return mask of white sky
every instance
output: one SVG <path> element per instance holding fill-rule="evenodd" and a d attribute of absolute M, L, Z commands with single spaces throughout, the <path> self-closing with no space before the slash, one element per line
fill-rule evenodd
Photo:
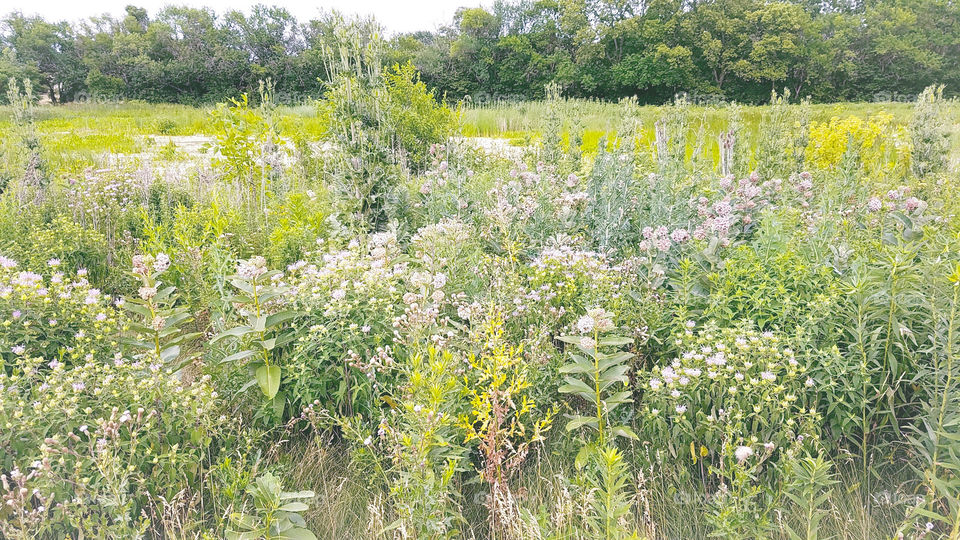
<path fill-rule="evenodd" d="M 457 8 L 461 6 L 473 7 L 488 3 L 480 0 L 317 0 L 111 0 L 41 0 L 37 1 L 17 0 L 0 0 L 0 15 L 15 11 L 21 11 L 26 15 L 39 15 L 50 21 L 68 20 L 74 21 L 106 13 L 113 15 L 123 14 L 126 5 L 131 4 L 146 8 L 152 18 L 163 6 L 170 4 L 211 8 L 219 14 L 236 9 L 249 13 L 249 7 L 258 3 L 285 7 L 303 23 L 323 10 L 336 9 L 347 14 L 373 15 L 390 32 L 408 32 L 422 30 L 433 30 L 443 24 L 449 24 Z"/>

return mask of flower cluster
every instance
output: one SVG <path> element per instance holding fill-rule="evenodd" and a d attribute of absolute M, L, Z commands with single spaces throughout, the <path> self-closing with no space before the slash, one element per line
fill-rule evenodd
<path fill-rule="evenodd" d="M 694 321 L 688 321 L 684 330 L 675 337 L 675 344 L 680 352 L 669 363 L 653 367 L 639 378 L 643 395 L 643 411 L 649 426 L 680 449 L 692 444 L 716 450 L 730 433 L 739 441 L 772 443 L 779 447 L 817 433 L 812 424 L 817 420 L 817 413 L 810 408 L 813 382 L 807 376 L 795 353 L 782 338 L 771 332 L 760 332 L 749 325 L 721 329 L 709 325 L 697 332 Z"/>
<path fill-rule="evenodd" d="M 70 180 L 66 199 L 71 202 L 66 205 L 80 221 L 87 221 L 96 228 L 99 229 L 118 219 L 122 214 L 139 207 L 145 202 L 150 181 L 149 176 L 128 172 L 115 172 L 104 170 L 87 170 L 82 180 Z"/>
<path fill-rule="evenodd" d="M 57 270 L 60 265 L 59 259 L 51 259 L 47 264 L 53 272 L 49 279 L 29 270 L 19 270 L 16 261 L 0 256 L 0 314 L 3 330 L 0 334 L 0 347 L 7 351 L 51 357 L 60 357 L 76 363 L 119 348 L 119 334 L 128 324 L 124 314 L 113 305 L 115 301 L 90 284 L 85 270 L 81 269 L 72 277 Z"/>
<path fill-rule="evenodd" d="M 102 512 L 124 521 L 132 503 L 142 507 L 150 503 L 146 493 L 177 492 L 182 478 L 199 467 L 218 425 L 226 420 L 220 415 L 215 392 L 207 375 L 188 386 L 157 365 L 129 359 L 118 353 L 111 358 L 100 357 L 72 366 L 58 361 L 23 355 L 17 356 L 0 375 L 0 449 L 11 461 L 13 473 L 3 480 L 3 499 L 11 497 L 13 487 L 30 490 L 37 496 L 14 502 L 26 521 L 31 513 L 54 512 L 56 522 L 80 522 L 77 517 Z M 22 523 L 21 530 L 30 530 L 30 523 Z M 135 492 L 127 488 L 137 485 Z"/>

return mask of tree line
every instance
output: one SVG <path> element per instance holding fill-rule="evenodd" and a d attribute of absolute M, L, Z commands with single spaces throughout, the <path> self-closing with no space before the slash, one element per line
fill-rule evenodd
<path fill-rule="evenodd" d="M 489 8 L 460 8 L 450 23 L 432 31 L 395 35 L 384 40 L 382 62 L 387 65 L 413 63 L 427 85 L 449 100 L 542 99 L 547 83 L 558 82 L 565 95 L 609 100 L 636 95 L 643 103 L 663 103 L 680 92 L 705 100 L 765 101 L 772 89 L 789 88 L 793 94 L 819 101 L 907 100 L 931 83 L 945 83 L 949 94 L 960 86 L 960 5 L 953 0 L 521 0 L 498 1 Z M 283 7 L 256 5 L 248 13 L 169 6 L 152 15 L 142 8 L 129 5 L 122 16 L 95 16 L 78 23 L 52 22 L 14 12 L 0 20 L 0 91 L 10 77 L 30 79 L 39 91 L 55 103 L 94 98 L 138 99 L 161 102 L 210 103 L 256 89 L 258 80 L 271 78 L 282 101 L 321 96 L 329 79 L 326 67 L 341 27 L 360 24 L 370 36 L 385 34 L 377 22 L 328 13 L 302 23 Z"/>

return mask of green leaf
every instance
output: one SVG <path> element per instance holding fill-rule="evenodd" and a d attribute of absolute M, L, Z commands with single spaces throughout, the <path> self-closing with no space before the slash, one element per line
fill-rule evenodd
<path fill-rule="evenodd" d="M 174 345 L 165 349 L 161 351 L 160 355 L 160 359 L 164 362 L 169 362 L 178 357 L 181 349 L 178 345 Z"/>
<path fill-rule="evenodd" d="M 280 366 L 274 365 L 262 365 L 256 371 L 256 379 L 264 395 L 272 400 L 279 390 L 281 374 L 281 370 Z"/>
<path fill-rule="evenodd" d="M 254 517 L 250 515 L 241 513 L 234 513 L 230 515 L 230 520 L 234 523 L 238 525 L 247 529 L 252 529 L 256 528 L 256 521 Z"/>
<path fill-rule="evenodd" d="M 599 345 L 604 346 L 620 346 L 633 343 L 634 339 L 632 338 L 616 336 L 611 336 L 600 339 Z"/>
<path fill-rule="evenodd" d="M 591 402 L 595 401 L 595 390 L 582 381 L 572 377 L 566 377 L 566 383 L 559 388 L 559 393 L 573 394 L 577 394 Z"/>
<path fill-rule="evenodd" d="M 287 321 L 297 317 L 299 314 L 299 312 L 293 311 L 283 311 L 267 316 L 266 321 L 266 328 L 272 328 Z"/>
<path fill-rule="evenodd" d="M 245 359 L 255 354 L 257 352 L 254 350 L 244 350 L 227 356 L 220 360 L 221 364 L 230 362 L 234 362 Z"/>
<path fill-rule="evenodd" d="M 317 537 L 309 530 L 302 528 L 294 528 L 282 533 L 278 538 L 289 540 L 317 540 Z"/>
<path fill-rule="evenodd" d="M 582 355 L 574 354 L 571 357 L 572 363 L 566 364 L 559 368 L 560 373 L 566 374 L 587 373 L 592 373 L 594 370 L 594 364 Z"/>
<path fill-rule="evenodd" d="M 128 300 L 128 301 L 124 303 L 124 308 L 128 311 L 135 314 L 139 315 L 145 318 L 151 318 L 152 316 L 149 308 L 137 301 Z"/>
<path fill-rule="evenodd" d="M 590 457 L 594 449 L 593 444 L 584 444 L 578 452 L 575 458 L 575 466 L 579 469 L 583 469 Z"/>
<path fill-rule="evenodd" d="M 266 329 L 266 323 L 267 317 L 262 315 L 260 316 L 251 315 L 249 318 L 249 323 L 253 332 L 264 332 Z"/>
<path fill-rule="evenodd" d="M 309 506 L 307 504 L 297 501 L 289 502 L 278 508 L 278 510 L 288 512 L 302 512 L 308 510 Z"/>
<path fill-rule="evenodd" d="M 597 427 L 598 423 L 596 418 L 583 416 L 575 416 L 567 423 L 566 428 L 567 431 L 572 431 L 586 425 L 593 427 Z"/>
<path fill-rule="evenodd" d="M 242 532 L 232 531 L 226 531 L 225 536 L 227 540 L 257 540 L 260 536 L 257 532 L 253 531 Z"/>
<path fill-rule="evenodd" d="M 217 342 L 222 339 L 229 337 L 241 337 L 253 331 L 249 326 L 238 326 L 227 330 L 219 334 L 213 338 L 210 342 L 212 344 Z"/>
<path fill-rule="evenodd" d="M 296 499 L 311 498 L 315 497 L 315 493 L 313 491 L 305 490 L 306 491 L 290 492 L 282 492 L 279 497 L 282 500 Z"/>
<path fill-rule="evenodd" d="M 254 294 L 254 289 L 252 285 L 243 280 L 238 278 L 231 280 L 231 284 L 238 289 L 251 296 Z"/>
<path fill-rule="evenodd" d="M 639 438 L 634 431 L 630 428 L 626 426 L 616 426 L 611 429 L 611 431 L 615 436 L 619 436 L 627 438 L 634 440 L 638 440 Z"/>

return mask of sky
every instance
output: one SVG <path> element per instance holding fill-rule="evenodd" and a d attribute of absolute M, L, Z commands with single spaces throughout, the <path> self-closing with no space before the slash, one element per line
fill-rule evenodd
<path fill-rule="evenodd" d="M 219 14 L 236 9 L 249 13 L 249 6 L 260 3 L 285 7 L 302 22 L 308 20 L 323 10 L 335 9 L 347 14 L 373 15 L 391 33 L 433 30 L 444 24 L 449 24 L 457 8 L 461 6 L 476 6 L 482 4 L 480 0 L 256 0 L 67 0 L 43 0 L 31 2 L 24 0 L 0 0 L 0 14 L 21 10 L 26 15 L 39 15 L 48 21 L 61 20 L 75 21 L 106 13 L 113 15 L 123 14 L 126 5 L 133 4 L 147 9 L 151 16 L 164 6 L 170 4 L 211 8 Z"/>

